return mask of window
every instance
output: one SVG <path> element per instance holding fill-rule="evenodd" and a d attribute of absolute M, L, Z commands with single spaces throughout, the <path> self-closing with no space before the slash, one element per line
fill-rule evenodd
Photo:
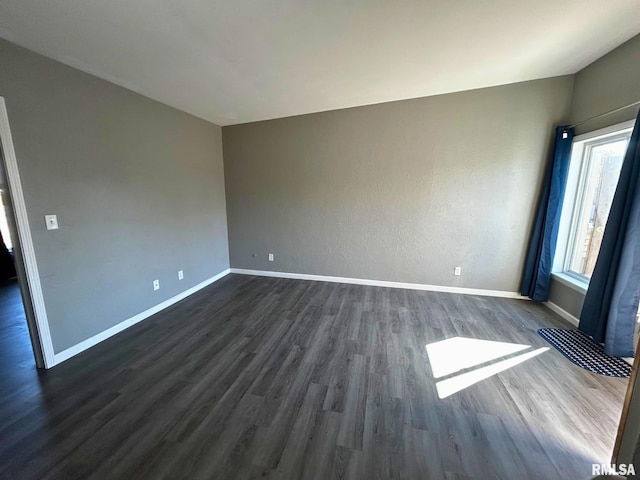
<path fill-rule="evenodd" d="M 573 214 L 574 222 L 565 269 L 571 273 L 590 278 L 596 262 L 611 205 L 619 177 L 622 164 L 631 133 L 626 133 L 601 139 L 585 142 L 582 149 L 582 169 L 579 188 L 579 194 L 576 200 Z"/>
<path fill-rule="evenodd" d="M 626 123 L 574 138 L 568 184 L 563 207 L 556 259 L 555 271 L 561 272 L 579 285 L 587 286 L 594 269 L 625 154 L 631 136 L 633 124 Z"/>

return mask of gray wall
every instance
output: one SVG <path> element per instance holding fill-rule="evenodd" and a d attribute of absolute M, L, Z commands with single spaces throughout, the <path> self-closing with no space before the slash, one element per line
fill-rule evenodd
<path fill-rule="evenodd" d="M 570 123 L 577 123 L 594 116 L 640 100 L 640 34 L 575 74 L 574 88 L 570 116 Z M 550 300 L 574 316 L 579 317 L 584 299 L 584 295 L 556 281 L 552 281 Z M 577 128 L 576 133 L 580 134 L 633 119 L 637 116 L 638 107 L 633 107 L 618 113 L 589 122 Z"/>
<path fill-rule="evenodd" d="M 59 352 L 159 303 L 228 268 L 228 253 L 221 132 L 219 127 L 59 63 L 0 40 L 0 96 L 5 96 L 55 350 Z M 43 218 L 44 214 L 57 214 L 61 230 L 46 231 Z M 154 293 L 151 282 L 158 277 L 162 288 Z M 176 272 L 184 268 L 185 280 L 178 282 Z"/>
<path fill-rule="evenodd" d="M 570 116 L 571 123 L 577 123 L 594 116 L 640 100 L 640 35 L 634 37 L 576 74 Z M 618 113 L 589 122 L 579 127 L 575 133 L 584 133 L 633 119 L 637 116 L 638 106 Z"/>
<path fill-rule="evenodd" d="M 223 134 L 231 267 L 269 270 L 512 291 L 517 291 L 532 218 L 553 125 L 567 119 L 573 79 L 568 76 L 465 92 L 226 127 Z M 462 266 L 462 277 L 453 276 L 454 266 Z M 273 263 L 266 261 L 269 251 L 276 255 Z"/>
<path fill-rule="evenodd" d="M 578 319 L 579 318 L 585 295 L 558 281 L 552 278 L 549 297 L 549 301 L 555 304 Z"/>

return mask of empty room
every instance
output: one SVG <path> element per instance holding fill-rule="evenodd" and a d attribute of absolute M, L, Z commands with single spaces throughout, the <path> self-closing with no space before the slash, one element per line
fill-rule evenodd
<path fill-rule="evenodd" d="M 640 285 L 640 0 L 347 2 L 273 0 L 269 2 L 140 0 L 131 2 L 2 0 L 0 4 L 0 267 L 0 479 L 555 479 L 634 478 L 640 466 L 639 302 Z"/>

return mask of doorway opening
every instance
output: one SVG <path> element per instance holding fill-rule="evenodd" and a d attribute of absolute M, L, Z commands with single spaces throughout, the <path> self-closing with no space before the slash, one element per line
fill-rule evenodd
<path fill-rule="evenodd" d="M 2 368 L 2 378 L 16 377 L 15 372 L 19 371 L 30 370 L 36 367 L 36 363 L 33 346 L 29 332 L 22 296 L 15 266 L 17 253 L 13 246 L 12 236 L 9 218 L 12 214 L 10 208 L 9 193 L 4 172 L 4 165 L 2 161 L 0 176 L 0 364 Z"/>
<path fill-rule="evenodd" d="M 3 377 L 9 377 L 13 374 L 27 371 L 33 374 L 36 368 L 50 368 L 56 364 L 44 302 L 22 187 L 4 98 L 0 97 L 0 307 L 0 361 Z"/>
<path fill-rule="evenodd" d="M 22 291 L 26 286 L 26 282 L 18 277 L 18 271 L 24 271 L 23 265 L 19 265 L 22 261 L 21 252 L 18 246 L 18 236 L 15 227 L 15 218 L 12 207 L 11 198 L 5 167 L 4 154 L 0 147 L 0 197 L 0 368 L 3 391 L 10 392 L 19 387 L 19 383 L 27 376 L 33 376 L 36 367 L 44 367 L 38 338 L 37 331 L 31 332 L 25 309 L 25 299 L 29 298 L 28 291 Z"/>

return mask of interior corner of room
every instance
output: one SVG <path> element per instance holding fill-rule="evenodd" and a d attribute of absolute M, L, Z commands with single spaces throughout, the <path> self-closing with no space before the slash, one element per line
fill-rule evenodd
<path fill-rule="evenodd" d="M 593 375 L 572 365 L 534 334 L 540 327 L 577 328 L 625 153 L 640 107 L 640 25 L 632 36 L 571 72 L 416 97 L 346 104 L 326 110 L 300 110 L 281 91 L 279 115 L 271 116 L 255 90 L 253 115 L 218 96 L 202 100 L 216 106 L 218 118 L 190 105 L 188 94 L 150 98 L 143 83 L 159 88 L 163 81 L 140 73 L 129 82 L 69 55 L 42 52 L 0 27 L 0 71 L 0 278 L 0 306 L 12 314 L 1 363 L 13 362 L 29 384 L 18 390 L 29 406 L 73 388 L 68 405 L 39 411 L 52 427 L 50 441 L 74 455 L 29 463 L 39 447 L 26 445 L 19 435 L 39 428 L 26 420 L 0 420 L 19 453 L 0 446 L 0 477 L 14 468 L 33 479 L 50 467 L 52 478 L 72 472 L 157 478 L 164 474 L 275 475 L 285 478 L 313 478 L 344 458 L 351 478 L 366 478 L 373 465 L 393 471 L 402 458 L 418 459 L 449 430 L 447 440 L 472 452 L 467 460 L 444 456 L 432 465 L 417 459 L 407 478 L 460 478 L 464 475 L 516 472 L 523 478 L 551 478 L 560 473 L 574 474 L 589 463 L 608 463 L 617 437 L 614 459 L 631 463 L 640 432 L 640 393 L 635 393 L 635 364 L 630 381 Z M 530 302 L 520 288 L 557 126 L 576 127 L 546 302 Z M 120 447 L 131 444 L 116 416 L 126 409 L 139 427 L 140 458 Z M 513 460 L 484 464 L 477 442 L 497 443 Z M 57 408 L 68 413 L 74 408 L 86 429 L 68 437 Z M 11 414 L 19 396 L 8 387 L 19 377 L 6 376 L 0 412 Z M 221 69 L 238 82 L 251 83 L 219 59 L 218 64 L 193 70 Z M 133 399 L 143 391 L 151 420 L 147 424 Z M 393 422 L 398 430 L 376 440 L 375 430 Z M 175 75 L 176 91 L 190 88 L 189 75 Z M 216 454 L 205 460 L 193 452 L 216 444 Z M 106 437 L 106 463 L 82 460 L 97 456 Z M 295 446 L 296 438 L 313 453 L 309 458 Z M 181 393 L 170 405 L 161 402 L 176 389 Z M 526 381 L 543 389 L 528 397 Z M 280 78 L 265 66 L 264 81 Z M 621 411 L 627 423 L 616 437 Z M 481 431 L 479 440 L 469 433 L 469 425 Z M 610 156 L 595 158 L 603 144 Z M 516 370 L 528 362 L 540 370 Z M 2 278 L 5 252 L 10 272 Z M 101 429 L 115 424 L 113 436 Z M 424 409 L 425 397 L 437 407 Z M 252 459 L 240 465 L 233 456 Z"/>

